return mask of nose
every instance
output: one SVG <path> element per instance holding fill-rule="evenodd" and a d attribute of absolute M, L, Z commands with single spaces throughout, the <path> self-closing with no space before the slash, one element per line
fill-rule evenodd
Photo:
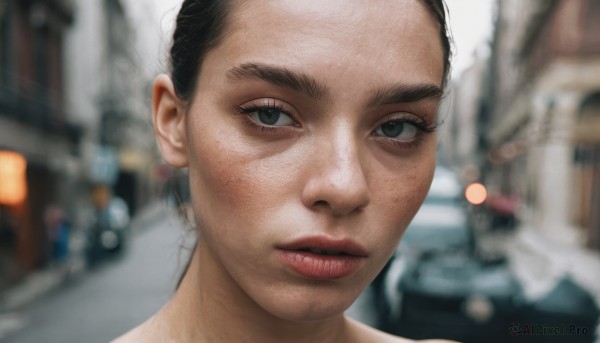
<path fill-rule="evenodd" d="M 313 154 L 311 163 L 308 167 L 309 175 L 302 192 L 302 200 L 305 206 L 317 211 L 326 211 L 337 217 L 348 215 L 360 211 L 368 205 L 370 200 L 370 192 L 356 138 L 352 134 L 349 130 L 338 127 L 335 132 L 326 139 L 320 139 L 321 144 L 314 144 L 317 148 Z"/>

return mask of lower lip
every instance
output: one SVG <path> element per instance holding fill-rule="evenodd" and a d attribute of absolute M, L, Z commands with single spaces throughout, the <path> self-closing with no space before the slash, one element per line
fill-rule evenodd
<path fill-rule="evenodd" d="M 284 263 L 301 276 L 312 279 L 325 280 L 333 280 L 342 278 L 355 272 L 360 267 L 361 263 L 364 258 L 359 256 L 343 255 L 331 255 L 317 254 L 306 251 L 296 250 L 280 250 L 279 254 Z"/>

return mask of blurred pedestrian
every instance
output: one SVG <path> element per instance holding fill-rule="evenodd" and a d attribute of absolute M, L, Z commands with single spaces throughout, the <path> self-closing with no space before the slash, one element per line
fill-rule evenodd
<path fill-rule="evenodd" d="M 92 201 L 93 207 L 87 241 L 87 256 L 88 264 L 93 266 L 109 253 L 123 252 L 126 244 L 130 219 L 129 209 L 125 201 L 121 198 L 114 195 L 110 187 L 104 184 L 98 184 L 92 190 Z"/>
<path fill-rule="evenodd" d="M 157 77 L 153 89 L 153 122 L 164 160 L 175 168 L 188 168 L 191 199 L 198 239 L 185 275 L 170 302 L 153 317 L 116 342 L 406 342 L 345 317 L 344 312 L 389 260 L 406 228 L 420 206 L 430 186 L 435 166 L 437 112 L 449 70 L 449 41 L 446 30 L 445 8 L 442 0 L 336 1 L 219 1 L 185 0 L 178 15 L 171 51 L 170 74 Z"/>
<path fill-rule="evenodd" d="M 70 225 L 64 212 L 58 205 L 51 205 L 46 208 L 44 215 L 44 220 L 48 239 L 50 247 L 50 253 L 51 261 L 56 263 L 59 265 L 63 265 L 67 262 L 69 250 L 69 237 Z"/>

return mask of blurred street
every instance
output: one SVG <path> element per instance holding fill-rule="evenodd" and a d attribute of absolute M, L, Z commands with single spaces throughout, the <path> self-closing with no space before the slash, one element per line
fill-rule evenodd
<path fill-rule="evenodd" d="M 186 262 L 180 257 L 185 254 L 185 250 L 180 248 L 184 231 L 178 218 L 168 213 L 163 205 L 154 205 L 144 220 L 134 222 L 132 243 L 125 255 L 116 260 L 108 260 L 94 269 L 66 281 L 63 287 L 53 290 L 48 294 L 24 307 L 7 313 L 0 313 L 0 341 L 20 343 L 57 342 L 55 343 L 106 342 L 118 336 L 146 319 L 160 308 L 167 300 L 173 291 L 178 275 L 177 268 Z"/>

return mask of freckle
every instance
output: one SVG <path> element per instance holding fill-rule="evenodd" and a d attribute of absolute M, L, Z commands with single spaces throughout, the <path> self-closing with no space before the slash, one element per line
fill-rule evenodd
<path fill-rule="evenodd" d="M 233 183 L 234 184 L 237 182 L 239 182 L 239 178 L 235 178 L 237 177 L 234 175 L 228 175 L 227 171 L 225 170 L 221 170 L 220 175 L 226 176 L 223 179 L 223 185 L 227 186 Z"/>

